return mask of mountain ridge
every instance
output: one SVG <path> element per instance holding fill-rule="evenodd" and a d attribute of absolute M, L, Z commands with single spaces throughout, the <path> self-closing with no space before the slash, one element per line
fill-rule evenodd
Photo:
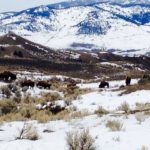
<path fill-rule="evenodd" d="M 64 2 L 69 5 L 71 3 L 71 7 L 60 7 L 60 5 L 64 3 L 60 3 L 43 6 L 36 7 L 24 10 L 19 12 L 7 14 L 0 14 L 0 23 L 1 21 L 0 30 L 1 33 L 8 33 L 10 30 L 22 36 L 27 38 L 32 41 L 36 41 L 43 45 L 57 49 L 92 49 L 100 50 L 105 48 L 106 50 L 113 49 L 115 52 L 120 51 L 127 51 L 119 54 L 127 55 L 130 50 L 137 51 L 139 52 L 134 54 L 145 54 L 149 53 L 149 49 L 150 45 L 148 39 L 150 35 L 150 31 L 149 27 L 150 23 L 150 6 L 146 3 L 137 3 L 137 1 L 133 1 L 128 4 L 129 1 L 119 1 L 115 4 L 114 1 L 103 1 L 95 0 L 90 3 L 86 1 L 80 1 Z M 94 45 L 88 48 L 85 45 Z M 139 46 L 136 45 L 138 42 Z"/>

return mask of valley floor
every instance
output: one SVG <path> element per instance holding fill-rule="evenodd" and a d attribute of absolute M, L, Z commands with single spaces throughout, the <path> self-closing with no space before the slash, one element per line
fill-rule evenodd
<path fill-rule="evenodd" d="M 129 105 L 130 109 L 134 109 L 136 107 L 137 103 L 142 104 L 146 103 L 150 103 L 150 90 L 141 90 L 134 92 L 120 95 L 124 90 L 119 89 L 120 85 L 124 84 L 124 81 L 110 81 L 110 88 L 102 90 L 98 89 L 98 83 L 87 83 L 77 84 L 81 88 L 90 88 L 93 90 L 89 93 L 81 96 L 76 100 L 73 100 L 69 107 L 75 108 L 81 112 L 88 112 L 86 116 L 82 116 L 77 118 L 71 119 L 50 121 L 46 123 L 39 123 L 36 121 L 28 121 L 25 123 L 30 123 L 36 128 L 39 135 L 39 139 L 35 141 L 26 140 L 24 139 L 20 140 L 16 140 L 16 138 L 19 134 L 21 129 L 23 128 L 24 122 L 19 121 L 11 122 L 5 122 L 0 125 L 0 150 L 51 150 L 67 150 L 68 148 L 66 141 L 67 132 L 80 131 L 84 129 L 88 129 L 91 135 L 95 141 L 94 144 L 97 150 L 146 150 L 150 149 L 150 141 L 149 143 L 150 135 L 150 115 L 141 113 L 137 114 L 133 114 L 123 115 L 121 110 L 119 110 L 119 106 L 125 102 Z M 117 131 L 113 131 L 106 125 L 109 120 L 116 120 L 123 125 L 121 129 Z M 104 115 L 100 116 L 94 113 L 100 106 L 109 111 L 111 113 Z M 139 81 L 136 79 L 132 80 L 132 84 L 136 84 Z M 42 132 L 47 129 L 53 131 L 49 133 Z"/>

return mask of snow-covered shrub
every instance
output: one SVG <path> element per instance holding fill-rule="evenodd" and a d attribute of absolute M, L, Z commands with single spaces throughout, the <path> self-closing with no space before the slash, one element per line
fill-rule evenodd
<path fill-rule="evenodd" d="M 89 132 L 89 130 L 82 130 L 84 131 L 76 132 L 71 132 L 67 133 L 67 137 L 66 139 L 68 147 L 68 150 L 94 150 L 96 149 L 94 143 L 95 141 L 92 137 Z"/>
<path fill-rule="evenodd" d="M 148 147 L 144 145 L 142 145 L 141 150 L 148 150 Z"/>
<path fill-rule="evenodd" d="M 119 110 L 121 110 L 125 112 L 126 114 L 130 112 L 130 107 L 128 103 L 127 102 L 123 102 L 121 105 L 120 107 L 119 105 Z"/>
<path fill-rule="evenodd" d="M 11 83 L 13 84 L 8 84 L 8 87 L 10 90 L 11 91 L 14 93 L 18 90 L 18 86 L 17 88 L 16 84 Z"/>
<path fill-rule="evenodd" d="M 20 130 L 19 135 L 16 139 L 23 139 L 34 140 L 38 140 L 39 139 L 39 135 L 35 127 L 31 124 L 24 124 L 23 128 Z"/>
<path fill-rule="evenodd" d="M 2 88 L 1 86 L 1 91 L 4 96 L 6 96 L 6 98 L 10 98 L 11 94 L 12 96 L 11 90 L 7 87 L 9 86 L 3 86 Z"/>
<path fill-rule="evenodd" d="M 113 137 L 112 140 L 116 142 L 120 142 L 120 137 L 118 135 L 117 137 Z"/>
<path fill-rule="evenodd" d="M 99 107 L 98 108 L 95 112 L 98 116 L 103 117 L 101 116 L 105 115 L 109 113 L 106 109 L 101 106 Z"/>
<path fill-rule="evenodd" d="M 140 124 L 145 121 L 145 115 L 141 112 L 138 113 L 137 114 L 136 112 L 135 117 L 139 124 Z"/>
<path fill-rule="evenodd" d="M 112 131 L 121 131 L 123 127 L 123 123 L 122 123 L 118 120 L 108 120 L 106 124 L 106 127 L 110 129 Z"/>
<path fill-rule="evenodd" d="M 29 88 L 30 87 L 25 86 L 23 87 L 22 88 L 22 92 L 26 92 Z"/>
<path fill-rule="evenodd" d="M 21 98 L 22 95 L 20 90 L 16 90 L 15 92 L 15 96 L 19 98 Z"/>

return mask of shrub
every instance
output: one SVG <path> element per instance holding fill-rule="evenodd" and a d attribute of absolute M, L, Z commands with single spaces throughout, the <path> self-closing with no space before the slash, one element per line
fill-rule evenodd
<path fill-rule="evenodd" d="M 81 132 L 71 132 L 67 133 L 67 139 L 66 137 L 68 148 L 68 150 L 94 150 L 96 149 L 94 145 L 95 140 L 93 139 L 89 133 L 89 130 L 84 130 Z"/>
<path fill-rule="evenodd" d="M 27 104 L 29 104 L 35 102 L 35 100 L 33 97 L 32 98 L 30 93 L 26 93 L 26 94 L 23 99 L 23 102 Z"/>
<path fill-rule="evenodd" d="M 20 109 L 19 113 L 25 118 L 31 118 L 31 117 L 33 113 L 33 109 L 32 108 L 28 106 L 29 107 L 24 107 Z"/>
<path fill-rule="evenodd" d="M 16 84 L 8 84 L 8 87 L 10 90 L 11 91 L 14 93 L 19 89 L 17 88 Z"/>
<path fill-rule="evenodd" d="M 130 107 L 128 103 L 127 102 L 123 102 L 119 108 L 119 110 L 121 110 L 125 112 L 126 114 L 130 112 Z"/>
<path fill-rule="evenodd" d="M 13 112 L 16 112 L 17 111 L 17 107 L 14 101 L 12 100 L 1 100 L 0 103 L 0 107 L 1 115 L 6 114 Z"/>
<path fill-rule="evenodd" d="M 24 124 L 23 128 L 21 129 L 19 135 L 16 139 L 23 139 L 34 140 L 38 140 L 39 138 L 39 136 L 35 127 L 34 128 L 32 124 Z"/>
<path fill-rule="evenodd" d="M 22 95 L 20 90 L 16 90 L 18 91 L 15 91 L 15 96 L 19 98 L 21 98 Z"/>
<path fill-rule="evenodd" d="M 9 90 L 8 86 L 4 86 L 2 87 L 1 88 L 2 94 L 6 96 L 6 98 L 10 98 L 11 94 L 12 96 L 10 89 Z"/>
<path fill-rule="evenodd" d="M 30 87 L 25 86 L 23 87 L 22 88 L 22 92 L 26 92 L 29 88 Z"/>
<path fill-rule="evenodd" d="M 20 103 L 21 102 L 21 98 L 19 97 L 15 97 L 17 96 L 13 97 L 13 101 L 17 103 Z"/>
<path fill-rule="evenodd" d="M 139 124 L 140 124 L 145 121 L 145 117 L 143 113 L 141 112 L 138 113 L 137 114 L 136 112 L 135 117 Z"/>
<path fill-rule="evenodd" d="M 116 120 L 108 120 L 106 124 L 106 127 L 110 129 L 112 131 L 121 131 L 123 126 L 123 125 L 120 121 Z"/>
<path fill-rule="evenodd" d="M 148 147 L 144 145 L 142 145 L 141 150 L 148 150 Z"/>
<path fill-rule="evenodd" d="M 108 114 L 109 113 L 106 109 L 101 106 L 94 112 L 99 116 L 102 117 L 104 115 Z"/>

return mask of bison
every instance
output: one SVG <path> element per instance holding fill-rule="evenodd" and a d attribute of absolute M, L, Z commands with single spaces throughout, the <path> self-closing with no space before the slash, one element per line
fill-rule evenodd
<path fill-rule="evenodd" d="M 16 80 L 17 77 L 15 76 L 17 75 L 9 71 L 5 71 L 2 73 L 0 73 L 0 79 L 4 81 L 8 81 L 6 82 Z"/>
<path fill-rule="evenodd" d="M 25 81 L 21 83 L 22 88 L 23 87 L 27 86 L 28 87 L 32 87 L 33 88 L 35 84 L 33 81 L 29 80 L 25 80 Z"/>
<path fill-rule="evenodd" d="M 109 88 L 109 83 L 105 81 L 101 81 L 100 86 L 99 84 L 99 88 L 105 88 L 105 87 Z"/>
<path fill-rule="evenodd" d="M 49 82 L 44 81 L 40 81 L 37 83 L 37 87 L 42 87 L 46 89 L 46 88 L 50 89 L 51 88 L 51 84 L 47 83 Z"/>
<path fill-rule="evenodd" d="M 127 76 L 125 80 L 126 86 L 129 86 L 131 83 L 131 77 Z"/>

